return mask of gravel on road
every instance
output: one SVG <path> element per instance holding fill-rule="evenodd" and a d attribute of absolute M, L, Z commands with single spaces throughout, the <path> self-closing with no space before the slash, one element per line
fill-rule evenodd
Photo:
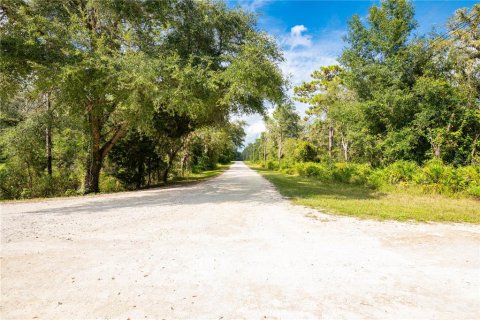
<path fill-rule="evenodd" d="M 456 224 L 382 222 L 323 214 L 308 208 L 292 205 L 277 192 L 269 182 L 240 162 L 236 162 L 230 169 L 218 177 L 193 185 L 96 196 L 20 202 L 1 204 L 1 319 L 303 319 L 333 318 L 422 319 L 477 319 L 480 314 L 480 226 Z"/>

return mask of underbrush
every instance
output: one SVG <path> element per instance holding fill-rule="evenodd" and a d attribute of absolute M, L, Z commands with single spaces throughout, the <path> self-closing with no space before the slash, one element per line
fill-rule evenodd
<path fill-rule="evenodd" d="M 398 161 L 383 168 L 373 168 L 367 164 L 345 163 L 330 163 L 302 162 L 294 163 L 284 162 L 280 170 L 277 162 L 272 161 L 257 163 L 262 168 L 281 172 L 286 174 L 315 179 L 324 182 L 333 182 L 352 185 L 364 186 L 376 190 L 385 190 L 400 189 L 427 194 L 439 194 L 451 196 L 468 196 L 480 199 L 480 166 L 472 166 L 455 167 L 444 164 L 437 160 L 432 160 L 421 166 L 409 161 Z"/>
<path fill-rule="evenodd" d="M 62 175 L 59 171 L 54 171 L 51 177 L 44 173 L 30 177 L 23 174 L 20 170 L 0 164 L 0 200 L 10 200 L 40 198 L 61 197 L 66 197 L 83 195 L 83 189 L 81 175 L 82 171 Z M 172 176 L 168 182 L 173 183 L 188 182 L 200 180 L 212 177 L 218 175 L 230 167 L 231 163 L 226 164 L 215 164 L 213 169 L 207 170 L 197 166 L 190 171 L 185 171 L 183 176 L 178 171 L 172 171 Z M 133 185 L 126 185 L 116 177 L 104 171 L 101 171 L 99 187 L 102 193 L 110 193 L 147 188 L 162 186 L 164 182 L 148 184 L 139 188 Z"/>

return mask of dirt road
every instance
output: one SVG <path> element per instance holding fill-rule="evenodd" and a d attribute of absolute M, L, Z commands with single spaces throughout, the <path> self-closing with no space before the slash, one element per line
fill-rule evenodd
<path fill-rule="evenodd" d="M 290 205 L 267 181 L 241 163 L 236 163 L 225 174 L 206 182 L 169 189 L 160 189 L 90 197 L 2 204 L 1 237 L 2 265 L 1 269 L 2 319 L 293 319 L 312 318 L 477 319 L 480 314 L 480 227 L 471 225 L 423 224 L 372 221 L 319 214 L 310 209 Z"/>

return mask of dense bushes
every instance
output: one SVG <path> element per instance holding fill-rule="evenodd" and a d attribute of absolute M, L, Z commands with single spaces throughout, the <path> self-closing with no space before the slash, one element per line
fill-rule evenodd
<path fill-rule="evenodd" d="M 298 161 L 305 162 L 314 161 L 317 155 L 317 153 L 313 144 L 309 142 L 300 140 L 296 145 L 293 155 L 295 160 Z"/>
<path fill-rule="evenodd" d="M 303 162 L 285 164 L 282 169 L 282 172 L 316 179 L 323 182 L 333 182 L 349 184 L 362 185 L 377 189 L 388 186 L 395 186 L 403 188 L 417 188 L 423 192 L 428 193 L 455 194 L 460 193 L 480 198 L 480 166 L 465 166 L 456 168 L 452 166 L 446 165 L 437 160 L 432 160 L 420 166 L 414 162 L 404 161 L 397 161 L 384 168 L 378 169 L 373 169 L 369 164 L 341 163 L 325 163 Z M 270 170 L 277 170 L 276 162 L 268 161 L 265 167 Z"/>
<path fill-rule="evenodd" d="M 1 165 L 0 168 L 0 199 L 12 199 L 40 197 L 63 196 L 77 195 L 77 191 L 80 187 L 79 181 L 74 174 L 62 174 L 55 172 L 51 177 L 45 173 L 39 174 L 33 174 L 31 171 L 30 174 L 25 174 L 20 168 Z"/>

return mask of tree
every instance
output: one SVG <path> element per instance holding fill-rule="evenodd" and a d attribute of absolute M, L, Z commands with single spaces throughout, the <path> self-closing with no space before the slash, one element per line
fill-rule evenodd
<path fill-rule="evenodd" d="M 152 181 L 160 182 L 162 174 L 159 172 L 164 168 L 165 164 L 162 158 L 156 151 L 155 141 L 150 137 L 143 133 L 131 129 L 112 149 L 108 157 L 110 165 L 107 167 L 107 171 L 120 180 L 125 187 L 130 188 L 138 188 L 151 185 Z"/>
<path fill-rule="evenodd" d="M 331 65 L 333 66 L 322 67 L 317 71 L 313 72 L 311 76 L 314 79 L 310 82 L 306 83 L 294 88 L 295 98 L 299 101 L 305 103 L 312 105 L 311 106 L 307 113 L 312 116 L 322 119 L 325 119 L 332 105 L 337 102 L 340 82 L 340 78 L 338 76 L 341 70 L 338 65 Z M 333 119 L 328 118 L 328 153 L 331 158 L 334 142 L 334 124 Z"/>
<path fill-rule="evenodd" d="M 181 116 L 186 115 L 195 120 L 225 121 L 231 112 L 264 112 L 264 100 L 278 101 L 282 96 L 284 81 L 277 64 L 282 58 L 272 39 L 256 31 L 254 18 L 239 9 L 231 10 L 221 3 L 186 0 L 177 2 L 163 1 L 134 2 L 130 1 L 97 1 L 85 0 L 64 3 L 52 0 L 48 1 L 7 2 L 1 6 L 2 34 L 0 41 L 3 51 L 0 76 L 11 81 L 18 89 L 24 82 L 26 90 L 45 90 L 55 85 L 57 103 L 68 114 L 83 115 L 86 133 L 89 138 L 84 187 L 86 193 L 99 191 L 100 171 L 109 152 L 130 128 L 148 128 L 155 112 L 164 111 Z"/>
<path fill-rule="evenodd" d="M 267 120 L 267 126 L 273 135 L 277 145 L 277 154 L 278 164 L 281 168 L 281 159 L 283 156 L 283 143 L 286 138 L 290 138 L 297 137 L 300 130 L 299 123 L 299 116 L 296 112 L 294 106 L 290 103 L 286 102 L 278 105 L 273 112 L 272 117 Z"/>
<path fill-rule="evenodd" d="M 166 156 L 162 179 L 163 183 L 167 182 L 169 174 L 178 153 L 182 148 L 185 142 L 185 137 L 195 129 L 195 122 L 190 117 L 185 114 L 170 114 L 164 111 L 155 112 L 153 131 L 152 135 L 157 147 L 159 154 L 163 154 Z"/>
<path fill-rule="evenodd" d="M 345 39 L 348 45 L 342 54 L 340 60 L 345 71 L 342 75 L 345 85 L 354 91 L 358 99 L 366 134 L 365 140 L 374 142 L 381 155 L 381 159 L 371 164 L 388 163 L 400 159 L 422 162 L 428 158 L 432 149 L 435 156 L 441 157 L 440 145 L 444 144 L 447 135 L 456 130 L 453 120 L 461 100 L 457 91 L 453 89 L 444 52 L 428 44 L 427 40 L 411 37 L 411 33 L 417 25 L 413 17 L 413 5 L 408 1 L 393 1 L 389 0 L 371 8 L 365 25 L 356 16 L 350 22 L 349 31 Z"/>
<path fill-rule="evenodd" d="M 333 157 L 334 143 L 334 137 L 336 130 L 340 136 L 343 156 L 345 161 L 349 160 L 350 147 L 354 138 L 353 134 L 361 117 L 359 110 L 355 93 L 346 87 L 343 80 L 341 67 L 336 64 L 331 66 L 322 67 L 317 71 L 313 72 L 311 76 L 313 80 L 302 84 L 294 88 L 295 99 L 304 103 L 308 103 L 311 107 L 306 113 L 315 120 L 320 125 L 324 122 L 328 129 L 328 154 L 331 159 Z"/>
<path fill-rule="evenodd" d="M 480 163 L 478 152 L 480 148 L 480 65 L 478 62 L 480 58 L 480 47 L 478 40 L 480 37 L 480 4 L 474 4 L 469 12 L 467 9 L 461 9 L 456 12 L 449 22 L 448 26 L 452 37 L 440 44 L 448 50 L 449 56 L 454 72 L 454 82 L 458 83 L 462 93 L 465 97 L 465 102 L 461 114 L 456 117 L 462 121 L 461 129 L 456 136 L 457 140 L 461 140 L 460 144 L 455 148 L 462 153 L 461 158 L 463 158 L 461 162 Z"/>
<path fill-rule="evenodd" d="M 434 158 L 456 166 L 478 163 L 480 143 L 480 87 L 479 40 L 480 5 L 476 4 L 470 9 L 458 10 L 449 23 L 449 37 L 432 34 L 421 37 L 412 34 L 416 27 L 412 2 L 407 0 L 385 0 L 371 7 L 365 20 L 355 15 L 351 20 L 345 40 L 346 46 L 339 59 L 339 65 L 321 67 L 311 75 L 312 79 L 294 88 L 295 99 L 310 105 L 300 139 L 289 139 L 286 144 L 278 140 L 278 130 L 273 120 L 267 122 L 267 136 L 276 143 L 269 148 L 278 152 L 281 159 L 282 147 L 288 148 L 288 154 L 294 154 L 296 146 L 301 146 L 301 140 L 313 143 L 317 152 L 316 159 L 323 160 L 323 152 L 328 153 L 328 161 L 337 160 L 361 162 L 367 162 L 374 166 L 384 166 L 399 160 L 413 161 L 422 163 Z M 247 150 L 254 151 L 257 143 L 253 143 Z"/>

